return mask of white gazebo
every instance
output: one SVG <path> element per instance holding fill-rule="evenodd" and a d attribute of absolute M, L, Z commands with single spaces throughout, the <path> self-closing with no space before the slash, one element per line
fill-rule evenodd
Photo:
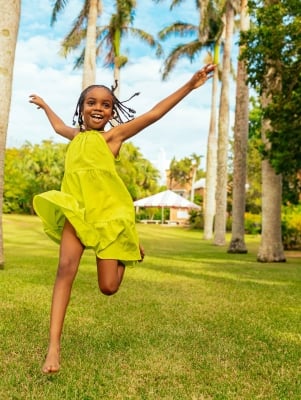
<path fill-rule="evenodd" d="M 134 207 L 156 207 L 161 208 L 161 223 L 164 223 L 164 208 L 190 209 L 201 209 L 200 206 L 192 202 L 177 194 L 170 190 L 167 190 L 156 194 L 139 200 L 134 201 Z"/>

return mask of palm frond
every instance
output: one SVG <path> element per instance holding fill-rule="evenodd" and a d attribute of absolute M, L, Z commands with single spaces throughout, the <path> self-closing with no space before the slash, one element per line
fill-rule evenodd
<path fill-rule="evenodd" d="M 84 62 L 85 50 L 83 49 L 80 55 L 76 60 L 73 68 L 74 70 L 77 69 L 81 68 L 83 66 Z"/>
<path fill-rule="evenodd" d="M 52 12 L 50 25 L 53 26 L 57 19 L 57 15 L 61 12 L 62 12 L 68 2 L 68 0 L 56 0 L 54 4 L 54 6 Z"/>
<path fill-rule="evenodd" d="M 201 43 L 197 40 L 196 41 L 186 44 L 181 44 L 175 47 L 165 61 L 164 64 L 162 75 L 163 80 L 166 80 L 169 74 L 173 69 L 179 60 L 179 59 L 183 58 L 187 58 L 192 62 L 196 57 L 203 47 Z"/>
<path fill-rule="evenodd" d="M 154 37 L 150 34 L 141 29 L 131 27 L 128 27 L 124 28 L 124 31 L 129 33 L 134 37 L 138 38 L 139 39 L 147 44 L 152 47 L 155 47 L 156 43 L 156 41 Z"/>
<path fill-rule="evenodd" d="M 171 25 L 166 27 L 159 32 L 158 35 L 159 39 L 164 40 L 168 39 L 171 35 L 176 36 L 183 37 L 194 34 L 198 32 L 198 27 L 195 25 L 178 21 Z"/>
<path fill-rule="evenodd" d="M 76 29 L 78 30 L 74 30 L 68 34 L 62 42 L 61 45 L 60 54 L 65 57 L 72 51 L 80 46 L 80 45 L 85 38 L 86 36 L 86 29 Z"/>

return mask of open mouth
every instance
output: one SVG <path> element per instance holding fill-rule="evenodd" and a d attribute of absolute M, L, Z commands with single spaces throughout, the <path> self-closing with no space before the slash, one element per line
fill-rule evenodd
<path fill-rule="evenodd" d="M 93 120 L 100 121 L 103 119 L 103 115 L 99 114 L 91 114 L 91 117 Z"/>

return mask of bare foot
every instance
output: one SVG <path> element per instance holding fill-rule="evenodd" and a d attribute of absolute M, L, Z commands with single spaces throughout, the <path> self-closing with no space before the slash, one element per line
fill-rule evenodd
<path fill-rule="evenodd" d="M 56 373 L 59 371 L 60 367 L 60 355 L 58 350 L 49 350 L 42 368 L 42 372 L 45 374 L 51 374 Z"/>

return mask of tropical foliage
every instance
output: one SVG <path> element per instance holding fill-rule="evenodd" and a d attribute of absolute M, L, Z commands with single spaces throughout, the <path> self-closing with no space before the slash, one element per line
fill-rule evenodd
<path fill-rule="evenodd" d="M 291 205 L 283 207 L 282 212 L 283 217 L 282 222 L 283 243 L 285 248 L 288 249 L 301 248 L 301 204 L 297 205 Z"/>
<path fill-rule="evenodd" d="M 184 186 L 188 184 L 190 188 L 193 185 L 194 181 L 203 176 L 203 171 L 198 169 L 201 161 L 201 157 L 194 153 L 191 156 L 178 160 L 174 157 L 171 161 L 169 166 L 168 177 L 168 187 L 173 188 L 173 182 Z"/>
<path fill-rule="evenodd" d="M 268 133 L 268 138 L 271 145 L 268 149 L 262 143 L 260 149 L 262 156 L 269 159 L 276 172 L 283 175 L 285 188 L 300 193 L 300 182 L 297 178 L 297 172 L 301 170 L 300 150 L 301 146 L 301 130 L 300 126 L 301 114 L 300 102 L 301 98 L 301 36 L 300 32 L 301 4 L 299 0 L 288 0 L 276 1 L 266 8 L 260 0 L 252 0 L 250 4 L 253 23 L 252 29 L 242 36 L 242 41 L 248 45 L 243 56 L 247 59 L 248 66 L 249 82 L 260 96 L 265 89 L 271 98 L 269 106 L 262 110 L 263 116 L 271 120 L 271 127 Z M 272 88 L 265 88 L 264 84 L 264 75 L 274 60 L 272 73 L 281 80 L 281 91 L 272 94 Z M 290 201 L 296 201 L 299 196 L 291 196 Z"/>
<path fill-rule="evenodd" d="M 9 213 L 33 213 L 32 204 L 32 199 L 35 194 L 52 189 L 59 190 L 63 174 L 64 164 L 64 156 L 67 145 L 54 143 L 50 141 L 45 141 L 40 145 L 32 145 L 28 142 L 19 149 L 15 148 L 6 150 L 5 169 L 4 196 L 4 212 Z"/>
<path fill-rule="evenodd" d="M 32 201 L 34 195 L 49 190 L 59 190 L 64 170 L 64 158 L 67 146 L 65 144 L 55 143 L 51 141 L 44 141 L 39 145 L 34 145 L 27 143 L 20 148 L 6 149 L 4 198 L 3 211 L 7 213 L 33 214 Z M 159 171 L 153 167 L 151 163 L 143 157 L 138 148 L 130 143 L 125 143 L 122 149 L 117 167 L 118 172 L 125 183 L 134 200 L 138 198 L 146 196 L 158 189 L 158 185 Z"/>
<path fill-rule="evenodd" d="M 159 187 L 158 181 L 160 177 L 160 173 L 152 164 L 152 163 L 144 158 L 138 148 L 130 142 L 123 144 L 120 154 L 120 161 L 117 165 L 117 170 L 120 176 L 123 180 L 133 199 L 134 200 L 142 198 L 157 192 Z"/>

